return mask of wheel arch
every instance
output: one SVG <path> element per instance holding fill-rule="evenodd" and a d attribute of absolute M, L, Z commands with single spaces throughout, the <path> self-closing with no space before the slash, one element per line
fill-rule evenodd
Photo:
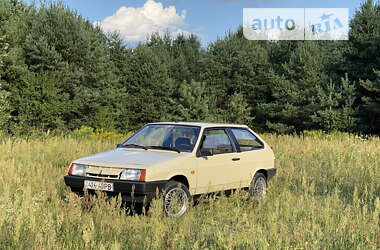
<path fill-rule="evenodd" d="M 265 169 L 260 169 L 258 170 L 257 170 L 254 176 L 256 176 L 258 173 L 262 173 L 265 177 L 268 182 L 268 171 Z"/>
<path fill-rule="evenodd" d="M 180 174 L 176 174 L 178 175 L 175 175 L 168 180 L 171 181 L 175 181 L 183 183 L 189 190 L 190 188 L 190 187 L 188 179 L 186 176 Z"/>

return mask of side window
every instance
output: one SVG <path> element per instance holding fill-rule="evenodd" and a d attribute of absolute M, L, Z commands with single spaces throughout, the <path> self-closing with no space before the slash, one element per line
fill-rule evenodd
<path fill-rule="evenodd" d="M 204 133 L 204 138 L 203 143 L 201 148 L 206 149 L 212 149 L 214 155 L 215 154 L 230 153 L 234 152 L 234 150 L 232 146 L 232 144 L 224 129 L 214 129 L 210 130 L 206 130 Z"/>
<path fill-rule="evenodd" d="M 256 149 L 260 149 L 264 147 L 263 143 L 257 139 L 255 135 L 254 135 L 249 131 L 245 129 L 231 129 L 231 130 L 237 141 L 241 151 L 248 151 Z"/>

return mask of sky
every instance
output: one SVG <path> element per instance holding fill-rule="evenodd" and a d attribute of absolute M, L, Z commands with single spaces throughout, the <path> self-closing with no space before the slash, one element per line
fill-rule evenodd
<path fill-rule="evenodd" d="M 364 0 L 66 0 L 62 0 L 69 8 L 77 10 L 84 17 L 88 19 L 93 23 L 101 26 L 105 32 L 118 30 L 127 43 L 133 44 L 145 40 L 148 35 L 154 32 L 163 32 L 168 31 L 174 35 L 179 33 L 188 34 L 192 33 L 197 35 L 204 46 L 213 41 L 224 36 L 229 30 L 234 31 L 243 23 L 243 8 L 350 8 L 350 18 L 360 6 Z M 30 4 L 33 0 L 24 0 Z"/>

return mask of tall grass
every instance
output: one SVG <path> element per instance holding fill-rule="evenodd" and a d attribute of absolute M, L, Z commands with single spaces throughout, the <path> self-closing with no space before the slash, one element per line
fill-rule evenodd
<path fill-rule="evenodd" d="M 59 249 L 63 248 L 74 249 L 206 249 L 269 249 L 290 248 L 313 249 L 380 249 L 380 138 L 370 138 L 366 140 L 354 136 L 318 137 L 279 136 L 267 134 L 265 138 L 275 151 L 278 174 L 270 183 L 270 188 L 266 199 L 261 203 L 247 201 L 245 192 L 237 192 L 230 196 L 205 199 L 197 206 L 191 208 L 186 215 L 180 218 L 168 218 L 163 215 L 160 201 L 154 201 L 147 215 L 128 216 L 117 204 L 115 198 L 109 205 L 102 196 L 95 198 L 90 205 L 85 199 L 76 197 L 64 184 L 63 177 L 71 160 L 114 148 L 119 141 L 64 137 L 58 137 L 29 140 L 6 140 L 0 146 L 0 249 Z"/>

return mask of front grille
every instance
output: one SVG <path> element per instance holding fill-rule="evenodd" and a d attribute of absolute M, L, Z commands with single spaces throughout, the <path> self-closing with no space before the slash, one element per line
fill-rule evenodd
<path fill-rule="evenodd" d="M 97 174 L 87 173 L 87 177 L 99 178 L 114 179 L 119 179 L 119 176 L 117 175 L 111 175 Z"/>
<path fill-rule="evenodd" d="M 96 166 L 91 166 L 87 169 L 87 173 L 86 176 L 88 177 L 106 179 L 119 179 L 119 177 L 122 171 L 122 169 L 116 168 L 108 168 Z"/>

